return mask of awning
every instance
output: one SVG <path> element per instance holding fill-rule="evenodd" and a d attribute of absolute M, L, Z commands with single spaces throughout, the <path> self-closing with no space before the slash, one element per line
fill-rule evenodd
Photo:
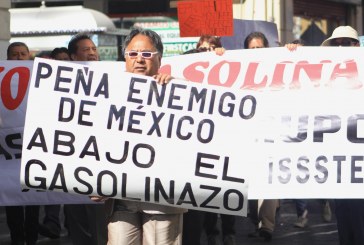
<path fill-rule="evenodd" d="M 129 30 L 116 28 L 114 24 L 110 18 L 101 12 L 94 10 L 85 8 L 82 6 L 50 7 L 43 6 L 39 8 L 20 8 L 10 9 L 10 29 L 12 37 L 62 35 L 72 35 L 81 32 L 110 34 L 115 35 L 128 35 Z"/>

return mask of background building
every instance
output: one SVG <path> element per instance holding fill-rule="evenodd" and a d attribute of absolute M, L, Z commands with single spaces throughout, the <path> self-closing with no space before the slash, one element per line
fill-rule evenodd
<path fill-rule="evenodd" d="M 283 44 L 299 38 L 304 40 L 307 45 L 319 45 L 338 25 L 350 25 L 357 29 L 361 36 L 363 32 L 363 7 L 362 0 L 232 0 L 233 4 L 233 19 L 259 20 L 272 22 L 276 24 L 280 41 Z M 2 0 L 0 3 L 0 16 L 2 28 L 0 28 L 0 45 L 4 45 L 10 38 L 9 24 L 10 16 L 7 10 L 11 8 L 19 8 L 40 7 L 43 1 L 46 7 L 82 5 L 85 8 L 97 10 L 110 18 L 117 29 L 128 29 L 136 23 L 143 26 L 155 29 L 164 36 L 164 41 L 168 50 L 167 54 L 172 55 L 188 48 L 196 42 L 196 36 L 189 39 L 179 39 L 177 14 L 177 0 L 49 0 L 45 1 L 39 0 Z M 122 41 L 122 34 L 115 42 L 118 48 Z M 0 56 L 3 57 L 3 47 L 0 52 Z"/>
<path fill-rule="evenodd" d="M 69 42 L 73 35 L 82 32 L 89 33 L 98 49 L 101 60 L 118 60 L 118 36 L 126 36 L 130 31 L 117 28 L 111 19 L 101 12 L 93 9 L 86 8 L 80 5 L 74 6 L 65 6 L 47 7 L 44 3 L 39 7 L 17 8 L 10 9 L 10 25 L 11 37 L 10 42 L 23 42 L 27 44 L 32 54 L 45 57 L 56 47 L 67 47 Z"/>
<path fill-rule="evenodd" d="M 0 49 L 0 59 L 6 59 L 6 51 L 8 44 L 9 46 L 10 32 L 10 15 L 9 11 L 8 11 L 11 6 L 11 1 L 9 0 L 2 0 L 4 1 L 0 1 Z"/>

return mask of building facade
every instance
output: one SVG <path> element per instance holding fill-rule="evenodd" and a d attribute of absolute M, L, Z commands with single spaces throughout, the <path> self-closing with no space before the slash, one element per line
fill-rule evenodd
<path fill-rule="evenodd" d="M 272 22 L 277 25 L 280 42 L 283 44 L 290 42 L 295 39 L 302 39 L 306 45 L 319 45 L 338 25 L 350 25 L 359 31 L 359 35 L 363 35 L 363 7 L 362 0 L 232 0 L 233 6 L 233 17 L 236 19 L 259 20 Z M 130 27 L 130 19 L 141 17 L 146 17 L 151 18 L 155 16 L 169 18 L 175 22 L 177 15 L 177 0 L 48 0 L 44 1 L 40 0 L 4 0 L 0 2 L 0 19 L 4 26 L 0 30 L 0 45 L 8 44 L 10 37 L 8 24 L 10 20 L 8 8 L 39 7 L 43 1 L 48 7 L 57 6 L 82 5 L 86 8 L 94 9 L 104 13 L 112 19 L 118 28 L 126 28 Z M 4 58 L 3 53 L 4 47 L 0 52 L 0 57 Z"/>
<path fill-rule="evenodd" d="M 0 30 L 0 60 L 5 60 L 6 58 L 6 54 L 7 46 L 9 45 L 10 35 L 10 15 L 9 10 L 11 6 L 11 1 L 9 0 L 2 0 L 4 1 L 0 1 L 0 21 L 1 25 Z"/>

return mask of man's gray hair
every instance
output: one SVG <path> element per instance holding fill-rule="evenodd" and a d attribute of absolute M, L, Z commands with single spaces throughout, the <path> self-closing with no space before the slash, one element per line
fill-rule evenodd
<path fill-rule="evenodd" d="M 163 44 L 161 40 L 161 37 L 155 32 L 151 30 L 147 29 L 137 28 L 133 28 L 125 39 L 122 51 L 123 57 L 125 54 L 125 50 L 126 48 L 135 36 L 140 34 L 141 35 L 147 36 L 151 41 L 154 46 L 160 54 L 162 57 L 163 55 Z"/>

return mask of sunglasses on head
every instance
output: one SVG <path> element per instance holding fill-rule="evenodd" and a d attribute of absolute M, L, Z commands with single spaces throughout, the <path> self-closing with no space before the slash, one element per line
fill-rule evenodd
<path fill-rule="evenodd" d="M 129 52 L 125 52 L 125 55 L 129 56 L 128 57 L 133 59 L 138 57 L 140 54 L 142 58 L 147 59 L 151 59 L 153 56 L 154 55 L 158 53 L 159 52 L 154 52 L 144 51 L 140 52 L 134 51 L 127 51 Z"/>
<path fill-rule="evenodd" d="M 355 46 L 356 44 L 358 42 L 351 39 L 347 38 L 339 38 L 331 40 L 330 45 L 333 46 L 342 46 L 344 47 Z"/>

